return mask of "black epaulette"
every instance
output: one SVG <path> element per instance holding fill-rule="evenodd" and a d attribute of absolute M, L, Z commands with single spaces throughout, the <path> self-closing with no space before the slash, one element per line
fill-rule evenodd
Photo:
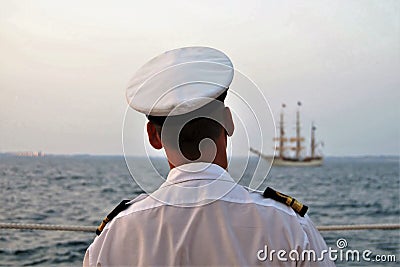
<path fill-rule="evenodd" d="M 117 204 L 119 205 L 113 209 L 103 220 L 99 226 L 96 230 L 96 234 L 99 235 L 100 235 L 107 223 L 109 222 L 116 216 L 121 212 L 126 209 L 130 206 L 130 203 L 128 203 L 132 200 L 124 200 L 120 202 L 122 203 Z"/>
<path fill-rule="evenodd" d="M 266 198 L 270 198 L 277 201 L 281 203 L 283 203 L 290 207 L 302 217 L 305 215 L 308 209 L 308 206 L 304 205 L 295 199 L 291 197 L 281 193 L 269 187 L 268 186 L 262 195 Z"/>

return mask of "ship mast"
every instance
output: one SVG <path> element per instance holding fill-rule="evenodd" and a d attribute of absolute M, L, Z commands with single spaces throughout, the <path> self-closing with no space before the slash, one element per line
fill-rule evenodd
<path fill-rule="evenodd" d="M 315 144 L 315 133 L 316 127 L 314 126 L 314 122 L 312 122 L 311 133 L 311 158 L 314 158 L 315 156 L 315 149 L 316 145 Z"/>
<path fill-rule="evenodd" d="M 280 115 L 279 128 L 279 137 L 273 138 L 275 139 L 273 140 L 278 142 L 278 147 L 277 145 L 276 149 L 278 152 L 277 158 L 283 159 L 284 157 L 284 152 L 286 148 L 285 145 L 285 141 L 286 143 L 287 139 L 285 136 L 284 123 L 284 108 L 287 106 L 284 104 L 282 104 L 282 107 Z"/>
<path fill-rule="evenodd" d="M 301 146 L 300 126 L 300 110 L 301 102 L 299 101 L 297 102 L 298 108 L 296 114 L 296 150 L 295 148 L 296 154 L 296 159 L 298 159 L 300 158 Z"/>
<path fill-rule="evenodd" d="M 282 109 L 280 115 L 280 127 L 279 146 L 279 153 L 278 157 L 282 159 L 284 156 L 284 147 L 285 139 L 284 134 L 285 136 L 284 127 L 284 109 L 286 105 L 284 104 L 282 104 Z"/>
<path fill-rule="evenodd" d="M 296 120 L 296 135 L 287 139 L 284 126 L 284 110 L 286 106 L 284 103 L 282 106 L 279 118 L 280 118 L 278 126 L 279 128 L 279 132 L 276 137 L 273 138 L 274 141 L 275 151 L 277 153 L 272 156 L 268 156 L 264 155 L 260 152 L 250 147 L 250 151 L 264 158 L 269 161 L 274 165 L 279 166 L 319 166 L 323 164 L 323 157 L 319 155 L 318 151 L 315 150 L 320 144 L 323 146 L 323 142 L 317 142 L 315 137 L 315 133 L 316 129 L 314 122 L 312 122 L 311 127 L 311 156 L 306 156 L 307 152 L 302 155 L 302 151 L 306 148 L 302 145 L 306 139 L 303 137 L 301 137 L 301 133 L 300 110 L 302 104 L 299 100 L 297 103 Z M 287 148 L 296 153 L 287 153 Z M 285 146 L 287 142 L 294 144 L 289 146 Z"/>

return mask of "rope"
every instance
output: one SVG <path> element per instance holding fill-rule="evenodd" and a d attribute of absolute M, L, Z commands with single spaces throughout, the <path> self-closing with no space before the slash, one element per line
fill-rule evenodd
<path fill-rule="evenodd" d="M 377 229 L 384 230 L 391 230 L 400 229 L 400 224 L 360 224 L 356 225 L 333 225 L 321 226 L 317 226 L 318 231 L 338 231 L 357 230 L 373 230 Z"/>
<path fill-rule="evenodd" d="M 92 226 L 85 226 L 63 225 L 37 224 L 8 223 L 7 223 L 0 223 L 0 229 L 13 229 L 36 230 L 40 230 L 63 231 L 70 231 L 91 232 L 95 234 L 97 227 Z M 357 225 L 333 225 L 317 226 L 318 231 L 339 231 L 362 230 L 378 230 L 376 229 L 385 230 L 393 230 L 400 229 L 400 224 L 361 224 Z"/>
<path fill-rule="evenodd" d="M 14 229 L 35 230 L 41 230 L 62 231 L 73 231 L 90 232 L 95 233 L 97 227 L 89 226 L 83 226 L 65 225 L 61 225 L 39 224 L 32 224 L 12 223 L 0 223 L 0 229 Z"/>

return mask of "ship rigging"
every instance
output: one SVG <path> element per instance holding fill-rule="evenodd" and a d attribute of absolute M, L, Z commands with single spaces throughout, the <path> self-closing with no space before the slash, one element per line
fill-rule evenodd
<path fill-rule="evenodd" d="M 296 121 L 296 133 L 295 137 L 287 138 L 284 125 L 284 110 L 286 106 L 285 104 L 282 104 L 279 123 L 279 136 L 273 139 L 277 144 L 276 148 L 277 154 L 274 156 L 268 156 L 264 155 L 260 152 L 250 147 L 250 151 L 269 161 L 272 161 L 273 166 L 319 166 L 323 164 L 323 158 L 317 151 L 317 147 L 324 144 L 321 142 L 317 142 L 315 136 L 316 127 L 312 121 L 311 128 L 310 151 L 310 156 L 303 156 L 302 152 L 306 149 L 303 145 L 305 139 L 301 135 L 301 130 L 300 113 L 301 101 L 297 102 Z M 293 146 L 288 146 L 287 142 L 296 144 Z M 287 151 L 294 151 L 294 153 L 290 153 Z"/>

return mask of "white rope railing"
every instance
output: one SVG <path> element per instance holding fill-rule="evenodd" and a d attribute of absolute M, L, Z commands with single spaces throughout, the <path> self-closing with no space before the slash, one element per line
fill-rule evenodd
<path fill-rule="evenodd" d="M 318 231 L 340 231 L 359 230 L 379 230 L 377 229 L 384 230 L 391 230 L 400 229 L 400 224 L 359 224 L 355 225 L 335 225 L 317 226 Z"/>
<path fill-rule="evenodd" d="M 33 224 L 11 223 L 0 223 L 0 229 L 13 229 L 36 230 L 64 231 L 71 231 L 90 232 L 95 233 L 97 227 L 91 226 L 60 225 L 40 224 Z M 317 226 L 318 231 L 342 231 L 365 230 L 393 230 L 400 229 L 400 224 L 360 224 L 356 225 L 331 225 Z"/>
<path fill-rule="evenodd" d="M 65 225 L 61 225 L 39 224 L 32 224 L 12 223 L 0 223 L 0 229 L 14 229 L 35 230 L 41 230 L 62 231 L 71 231 L 90 232 L 95 233 L 97 227 L 89 226 L 83 226 Z"/>

